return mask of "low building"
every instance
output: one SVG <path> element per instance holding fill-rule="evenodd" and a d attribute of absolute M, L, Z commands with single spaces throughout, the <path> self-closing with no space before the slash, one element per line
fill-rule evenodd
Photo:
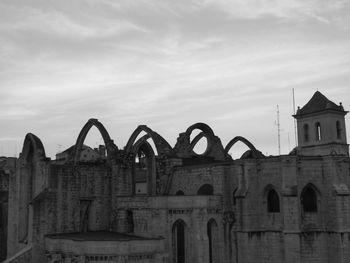
<path fill-rule="evenodd" d="M 81 162 L 93 162 L 102 161 L 106 159 L 105 150 L 105 146 L 101 145 L 97 148 L 92 149 L 91 147 L 84 145 L 83 145 L 81 149 L 79 160 Z M 62 152 L 56 154 L 56 162 L 61 164 L 69 162 L 73 157 L 74 159 L 75 148 L 75 144 Z"/>

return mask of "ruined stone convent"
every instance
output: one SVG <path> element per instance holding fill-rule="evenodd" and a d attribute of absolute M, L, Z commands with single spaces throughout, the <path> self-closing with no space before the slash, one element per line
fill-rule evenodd
<path fill-rule="evenodd" d="M 345 123 L 346 111 L 317 91 L 307 104 L 298 110 L 294 117 L 297 123 L 298 145 L 289 155 L 265 156 L 243 137 L 235 137 L 225 147 L 209 126 L 203 123 L 194 124 L 180 134 L 173 148 L 161 135 L 146 126 L 139 126 L 133 133 L 124 148 L 117 147 L 103 125 L 96 119 L 90 119 L 82 129 L 74 146 L 62 154 L 62 158 L 55 160 L 46 157 L 43 144 L 38 137 L 30 133 L 26 135 L 19 159 L 3 158 L 0 162 L 0 254 L 6 262 L 59 263 L 87 262 L 92 263 L 152 263 L 274 263 L 350 262 L 350 162 Z M 94 150 L 94 160 L 82 160 L 82 152 L 90 150 L 83 144 L 88 132 L 94 126 L 99 130 L 104 140 L 106 155 L 103 148 Z M 228 153 L 237 141 L 247 145 L 249 149 L 240 159 L 233 159 Z M 205 138 L 209 144 L 203 154 L 196 154 L 193 149 L 199 141 Z M 200 133 L 191 140 L 193 131 L 200 129 Z"/>

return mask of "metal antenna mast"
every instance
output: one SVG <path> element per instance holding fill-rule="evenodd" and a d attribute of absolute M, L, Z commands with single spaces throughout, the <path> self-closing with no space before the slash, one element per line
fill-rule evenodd
<path fill-rule="evenodd" d="M 294 117 L 294 133 L 295 141 L 295 145 L 298 146 L 297 133 L 296 120 Z M 293 100 L 293 112 L 294 116 L 296 114 L 295 107 L 295 99 L 294 88 L 292 88 Z"/>
<path fill-rule="evenodd" d="M 278 137 L 278 152 L 280 156 L 281 154 L 281 150 L 280 135 L 280 118 L 279 105 L 277 105 L 277 121 Z"/>

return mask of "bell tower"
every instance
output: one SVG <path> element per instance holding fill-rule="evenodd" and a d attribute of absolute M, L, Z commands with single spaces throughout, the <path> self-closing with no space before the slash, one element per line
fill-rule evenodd
<path fill-rule="evenodd" d="M 318 91 L 317 91 L 305 106 L 301 108 L 299 106 L 297 112 L 293 117 L 297 119 L 298 143 L 298 152 L 300 155 L 313 156 L 336 155 L 342 155 L 349 156 L 349 146 L 347 143 L 346 133 L 345 116 L 348 112 L 344 110 L 342 104 L 337 105 L 331 101 Z"/>

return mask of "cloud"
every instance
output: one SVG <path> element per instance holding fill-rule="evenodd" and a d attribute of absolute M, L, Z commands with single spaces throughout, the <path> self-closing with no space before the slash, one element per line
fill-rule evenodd
<path fill-rule="evenodd" d="M 232 1 L 228 0 L 207 0 L 205 1 L 200 1 L 202 4 L 212 6 L 218 6 L 221 8 L 230 12 L 233 18 L 244 19 L 258 19 L 267 16 L 272 16 L 285 19 L 301 19 L 310 18 L 315 19 L 321 22 L 329 22 L 325 17 L 327 14 L 337 12 L 350 7 L 348 2 L 343 0 L 330 1 L 326 2 L 321 0 L 304 1 L 300 0 L 293 1 L 285 0 L 277 0 L 273 1 L 267 0 L 236 0 Z"/>
<path fill-rule="evenodd" d="M 346 1 L 264 1 L 260 0 L 234 1 L 160 1 L 156 0 L 132 1 L 32 1 L 15 0 L 0 2 L 0 95 L 3 99 L 0 108 L 0 118 L 5 129 L 0 130 L 0 138 L 11 136 L 22 138 L 28 130 L 43 138 L 49 156 L 53 156 L 58 143 L 68 146 L 74 143 L 77 135 L 87 119 L 95 116 L 108 126 L 119 147 L 124 146 L 133 129 L 139 124 L 146 124 L 158 131 L 168 140 L 174 143 L 178 134 L 192 124 L 199 121 L 208 122 L 225 143 L 235 135 L 247 136 L 265 151 L 273 152 L 275 140 L 275 106 L 280 103 L 282 121 L 286 131 L 293 130 L 291 116 L 291 87 L 296 89 L 297 100 L 300 105 L 310 97 L 316 89 L 323 91 L 336 101 L 342 99 L 345 105 L 349 104 L 347 87 L 350 64 L 349 50 L 348 5 Z"/>

